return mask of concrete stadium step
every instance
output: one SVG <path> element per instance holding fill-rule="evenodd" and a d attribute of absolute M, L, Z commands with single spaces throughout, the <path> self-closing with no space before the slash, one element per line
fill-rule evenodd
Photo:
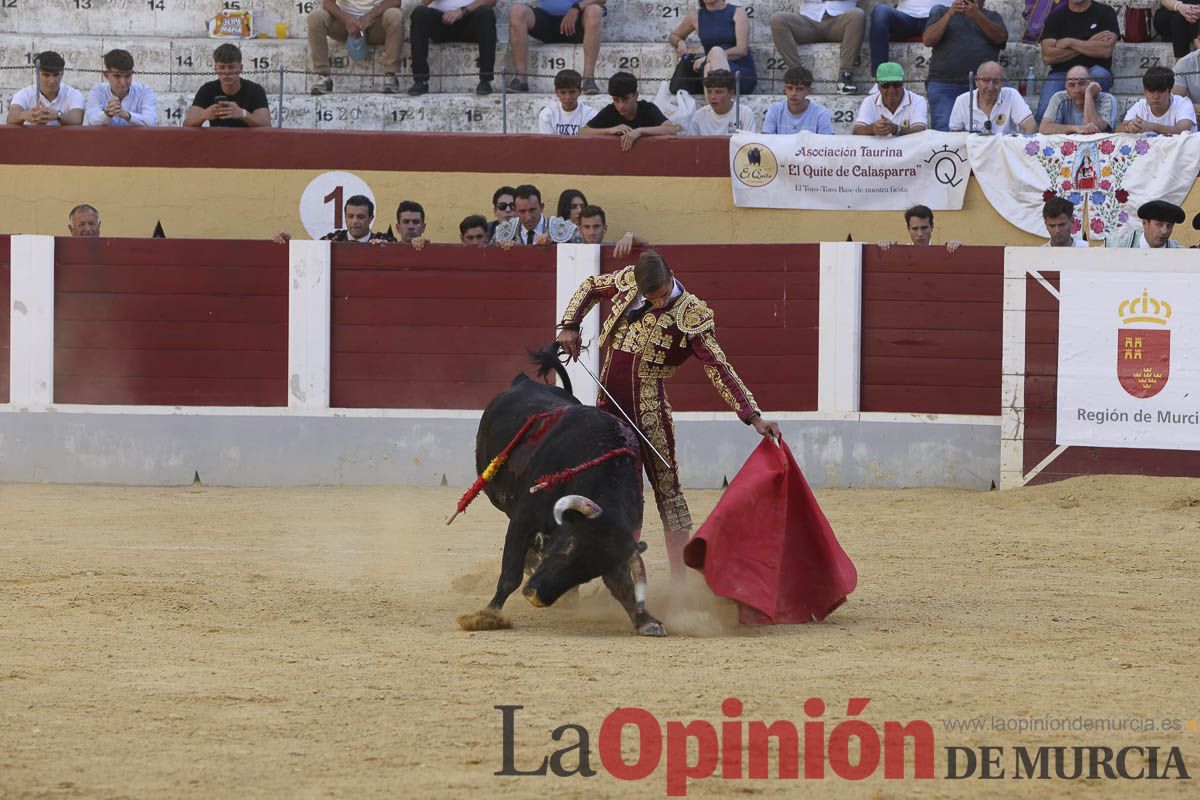
<path fill-rule="evenodd" d="M 11 92 L 32 82 L 33 53 L 43 49 L 55 49 L 67 58 L 67 82 L 85 89 L 99 80 L 102 53 L 119 46 L 129 50 L 136 58 L 138 78 L 159 91 L 185 91 L 212 79 L 211 54 L 218 42 L 207 37 L 173 38 L 165 42 L 160 36 L 67 36 L 0 34 L 0 64 L 10 68 L 0 69 L 0 92 Z M 313 78 L 305 40 L 256 39 L 242 42 L 247 77 L 264 84 L 272 94 L 278 92 L 279 70 L 283 66 L 285 93 L 306 93 L 311 89 Z M 668 79 L 674 70 L 675 54 L 663 44 L 615 42 L 604 45 L 596 68 L 601 80 L 619 70 L 630 71 L 647 81 Z M 451 43 L 432 47 L 430 55 L 431 89 L 436 92 L 470 92 L 478 81 L 477 46 Z M 1169 43 L 1131 44 L 1119 44 L 1113 60 L 1119 94 L 1141 92 L 1141 75 L 1152 64 L 1172 65 L 1174 61 Z M 331 64 L 335 74 L 335 89 L 341 92 L 372 91 L 383 85 L 383 49 L 371 48 L 368 62 L 350 61 L 342 44 L 331 42 Z M 552 74 L 563 68 L 583 69 L 582 47 L 574 45 L 538 45 L 531 48 L 529 67 L 534 92 L 552 92 Z M 806 47 L 818 92 L 829 92 L 836 77 L 839 49 L 836 44 L 817 44 Z M 1019 80 L 1032 65 L 1040 77 L 1047 71 L 1035 46 L 1019 43 L 1008 46 L 1000 58 L 1012 82 Z M 753 45 L 752 50 L 759 70 L 761 91 L 782 91 L 780 80 L 787 66 L 771 45 Z M 917 43 L 894 43 L 890 51 L 913 82 L 927 79 L 930 50 Z M 863 48 L 853 73 L 860 84 L 868 82 L 869 53 Z M 412 77 L 407 48 L 399 64 L 403 90 Z M 497 53 L 497 72 L 512 67 L 505 45 Z M 645 86 L 642 93 L 653 92 L 653 87 Z"/>
<path fill-rule="evenodd" d="M 1 0 L 0 5 L 0 32 L 45 35 L 72 33 L 104 36 L 131 35 L 137 36 L 192 37 L 205 35 L 207 23 L 222 6 L 217 0 Z M 696 4 L 688 0 L 614 0 L 608 4 L 605 20 L 605 40 L 609 42 L 665 42 L 667 35 Z M 288 38 L 305 39 L 306 19 L 319 0 L 225 0 L 224 4 L 254 11 L 257 31 L 275 36 L 275 22 L 286 22 Z M 761 44 L 771 43 L 768 19 L 774 12 L 795 10 L 795 0 L 740 0 L 751 20 L 751 42 Z M 1024 0 L 990 0 L 988 7 L 1003 14 L 1012 40 L 1019 39 L 1024 24 L 1021 15 Z M 499 0 L 496 9 L 499 40 L 507 41 L 507 9 L 524 0 Z M 407 14 L 419 0 L 404 0 L 402 7 Z"/>
<path fill-rule="evenodd" d="M 471 94 L 456 93 L 437 95 L 435 103 L 430 96 L 411 98 L 405 95 L 361 94 L 335 94 L 322 96 L 288 95 L 284 97 L 283 124 L 288 129 L 478 132 L 498 133 L 505 130 L 504 101 L 499 95 L 481 98 Z M 531 133 L 536 131 L 537 116 L 542 107 L 556 100 L 550 93 L 507 96 L 507 131 L 511 133 Z M 863 95 L 814 95 L 813 99 L 830 109 L 834 133 L 849 134 Z M 193 92 L 159 92 L 159 124 L 165 126 L 179 126 L 193 98 Z M 756 95 L 742 98 L 743 105 L 753 110 L 760 120 L 768 107 L 782 98 L 777 95 Z M 1141 95 L 1123 95 L 1118 97 L 1121 115 L 1139 99 Z M 606 97 L 588 97 L 583 101 L 599 109 L 609 101 Z M 6 114 L 10 97 L 6 95 L 0 101 L 0 115 Z M 277 107 L 277 98 L 271 97 L 272 114 Z"/>

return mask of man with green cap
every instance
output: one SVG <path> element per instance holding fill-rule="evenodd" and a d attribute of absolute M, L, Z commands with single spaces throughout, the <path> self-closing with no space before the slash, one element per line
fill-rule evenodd
<path fill-rule="evenodd" d="M 925 98 L 904 88 L 904 72 L 902 66 L 894 61 L 881 63 L 876 72 L 877 91 L 873 90 L 861 103 L 854 125 L 853 134 L 885 137 L 906 135 L 928 129 L 928 104 Z"/>

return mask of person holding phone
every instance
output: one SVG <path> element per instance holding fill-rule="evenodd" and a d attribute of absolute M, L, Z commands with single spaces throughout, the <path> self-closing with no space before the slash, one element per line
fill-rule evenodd
<path fill-rule="evenodd" d="M 226 43 L 216 48 L 213 58 L 217 80 L 206 83 L 199 88 L 182 124 L 186 127 L 200 127 L 206 122 L 212 127 L 268 127 L 272 125 L 266 91 L 261 85 L 242 78 L 242 53 L 236 45 Z"/>

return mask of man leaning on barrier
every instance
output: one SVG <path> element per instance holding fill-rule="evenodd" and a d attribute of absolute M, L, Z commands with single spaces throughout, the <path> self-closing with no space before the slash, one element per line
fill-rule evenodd
<path fill-rule="evenodd" d="M 114 48 L 103 56 L 104 70 L 102 74 L 104 80 L 94 86 L 89 94 L 85 116 L 85 124 L 94 126 L 133 127 L 151 127 L 157 125 L 157 98 L 153 89 L 143 83 L 133 81 L 134 59 L 128 51 Z"/>
<path fill-rule="evenodd" d="M 493 240 L 506 249 L 515 245 L 542 246 L 567 243 L 581 243 L 582 239 L 578 227 L 570 221 L 556 216 L 548 217 L 543 214 L 544 207 L 539 190 L 536 186 L 527 184 L 515 188 L 515 206 L 516 216 L 501 223 L 496 227 Z"/>
<path fill-rule="evenodd" d="M 37 71 L 37 84 L 20 89 L 14 96 L 8 109 L 7 124 L 17 126 L 55 126 L 78 125 L 83 123 L 85 102 L 83 94 L 78 90 L 62 82 L 65 62 L 59 52 L 45 51 L 36 55 Z"/>
<path fill-rule="evenodd" d="M 383 93 L 387 94 L 399 92 L 398 76 L 403 42 L 403 14 L 400 0 L 322 0 L 307 18 L 308 41 L 313 70 L 322 77 L 311 88 L 312 95 L 322 95 L 333 91 L 328 42 L 330 38 L 345 43 L 350 36 L 362 37 L 367 45 L 384 45 L 384 78 Z"/>
<path fill-rule="evenodd" d="M 1044 135 L 1063 134 L 1075 134 L 1086 135 L 1112 131 L 1117 126 L 1117 101 L 1111 94 L 1103 91 L 1101 85 L 1092 79 L 1087 67 L 1077 65 L 1068 71 L 1064 90 L 1055 93 L 1050 99 L 1039 127 L 1039 132 Z"/>
<path fill-rule="evenodd" d="M 642 136 L 674 135 L 680 132 L 680 126 L 668 120 L 659 108 L 652 103 L 639 99 L 638 80 L 632 73 L 622 71 L 614 74 L 608 82 L 608 89 L 612 102 L 606 106 L 579 131 L 580 137 L 612 135 L 620 137 L 622 151 L 628 151 Z"/>
<path fill-rule="evenodd" d="M 931 246 L 932 242 L 934 226 L 934 212 L 925 205 L 917 205 L 905 210 L 904 215 L 907 230 L 912 246 Z M 953 253 L 963 244 L 956 240 L 946 242 L 946 249 L 948 253 Z M 893 246 L 893 241 L 878 241 L 878 247 L 886 250 Z"/>
<path fill-rule="evenodd" d="M 372 232 L 372 225 L 374 221 L 375 209 L 374 203 L 365 195 L 354 195 L 346 200 L 343 211 L 343 219 L 346 227 L 332 231 L 322 236 L 320 240 L 327 241 L 372 244 L 397 241 L 390 232 Z M 281 231 L 273 237 L 273 241 L 280 244 L 288 243 L 293 237 L 288 231 Z"/>
<path fill-rule="evenodd" d="M 1130 133 L 1155 133 L 1163 135 L 1172 135 L 1195 130 L 1197 123 L 1195 108 L 1189 100 L 1172 92 L 1175 82 L 1174 73 L 1166 67 L 1154 66 L 1148 69 L 1143 77 L 1144 97 L 1129 108 L 1123 122 L 1117 127 L 1117 132 Z"/>
<path fill-rule="evenodd" d="M 200 127 L 207 121 L 210 127 L 268 127 L 272 125 L 266 91 L 261 85 L 242 77 L 242 53 L 236 45 L 226 43 L 217 47 L 213 53 L 214 68 L 218 79 L 203 84 L 197 92 L 183 122 L 184 127 Z"/>
<path fill-rule="evenodd" d="M 579 227 L 583 242 L 589 244 L 603 244 L 607 233 L 606 212 L 598 205 L 587 205 L 581 210 Z M 641 247 L 649 246 L 650 241 L 628 230 L 614 244 L 614 256 L 621 258 L 627 256 L 634 246 Z"/>

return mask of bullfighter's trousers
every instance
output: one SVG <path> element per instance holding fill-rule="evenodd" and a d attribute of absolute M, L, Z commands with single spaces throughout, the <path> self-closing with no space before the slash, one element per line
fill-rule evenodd
<path fill-rule="evenodd" d="M 671 410 L 663 379 L 638 376 L 640 355 L 610 348 L 601 375 L 601 382 L 669 464 L 665 465 L 640 437 L 642 461 L 652 488 L 664 530 L 668 535 L 668 545 L 673 544 L 671 534 L 688 534 L 692 525 L 690 512 L 681 490 L 676 463 L 675 434 Z M 600 391 L 597 406 L 617 416 L 622 417 L 604 394 Z"/>

